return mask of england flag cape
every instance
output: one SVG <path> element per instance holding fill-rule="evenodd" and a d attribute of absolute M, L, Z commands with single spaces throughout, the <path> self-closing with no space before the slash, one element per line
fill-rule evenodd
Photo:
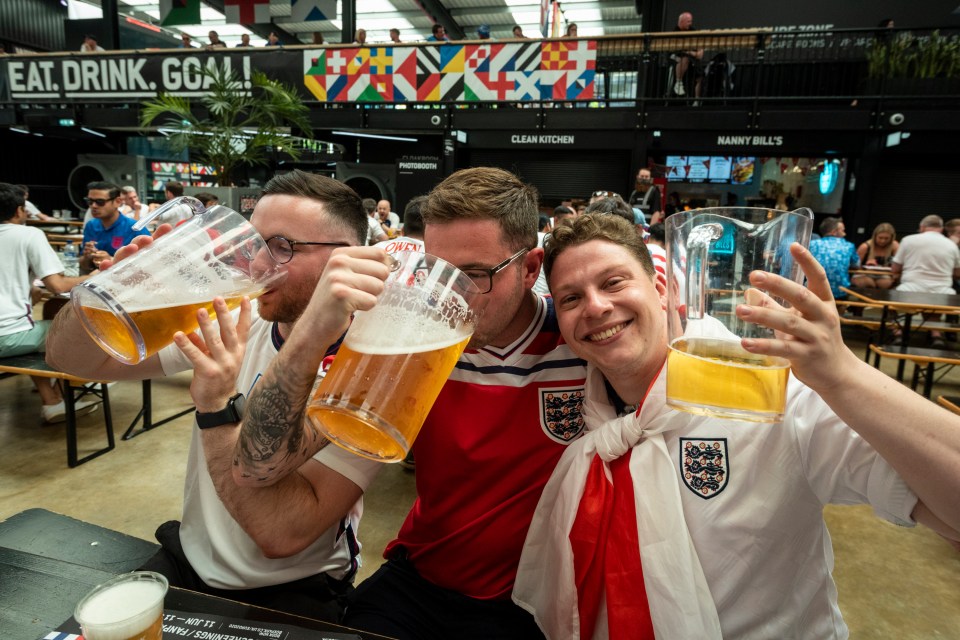
<path fill-rule="evenodd" d="M 531 613 L 549 640 L 579 639 L 581 635 L 573 554 L 568 536 L 579 507 L 588 470 L 598 454 L 610 479 L 608 464 L 633 448 L 629 468 L 633 480 L 643 576 L 656 640 L 722 639 L 718 615 L 684 519 L 678 478 L 661 433 L 688 427 L 705 418 L 671 409 L 665 403 L 665 367 L 657 377 L 638 412 L 618 418 L 609 400 L 601 372 L 591 364 L 588 368 L 583 414 L 589 431 L 565 451 L 542 494 L 523 548 L 513 594 L 513 602 Z M 608 638 L 607 617 L 601 606 L 593 634 L 586 630 L 584 636 L 599 639 Z"/>

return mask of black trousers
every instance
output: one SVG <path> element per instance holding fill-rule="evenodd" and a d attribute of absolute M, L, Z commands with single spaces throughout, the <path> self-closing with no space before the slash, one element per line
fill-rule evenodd
<path fill-rule="evenodd" d="M 404 640 L 507 640 L 536 640 L 544 637 L 531 615 L 508 600 L 479 600 L 437 586 L 422 578 L 410 562 L 405 559 L 389 560 L 376 572 L 358 586 L 350 598 L 343 625 Z"/>
<path fill-rule="evenodd" d="M 349 582 L 336 580 L 325 574 L 315 575 L 292 582 L 269 586 L 242 590 L 227 590 L 210 587 L 200 577 L 189 563 L 183 551 L 179 537 L 180 521 L 170 521 L 160 525 L 155 535 L 162 548 L 139 569 L 162 573 L 168 580 L 170 585 L 262 607 L 336 623 L 340 622 L 348 596 L 354 589 Z"/>

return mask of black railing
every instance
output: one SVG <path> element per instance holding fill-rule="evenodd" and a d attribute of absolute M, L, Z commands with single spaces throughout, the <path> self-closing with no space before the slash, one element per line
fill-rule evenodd
<path fill-rule="evenodd" d="M 109 52 L 102 54 L 58 53 L 0 57 L 0 102 L 23 109 L 42 105 L 137 104 L 155 90 L 184 91 L 191 88 L 184 72 L 188 59 L 202 65 L 230 59 L 234 70 L 249 75 L 250 69 L 261 70 L 299 88 L 305 102 L 315 109 L 353 110 L 374 108 L 443 109 L 536 108 L 555 106 L 598 108 L 658 103 L 676 106 L 811 101 L 852 105 L 854 101 L 923 100 L 926 105 L 955 105 L 960 93 L 960 29 L 879 30 L 783 31 L 758 30 L 636 34 L 579 40 L 596 43 L 593 89 L 571 100 L 555 98 L 556 94 L 507 98 L 446 99 L 442 96 L 405 95 L 402 100 L 358 95 L 357 100 L 323 100 L 307 83 L 312 52 L 332 56 L 351 46 L 297 47 L 206 51 L 184 50 Z M 469 41 L 441 45 L 427 43 L 397 47 L 401 49 L 483 44 Z M 127 84 L 114 90 L 118 78 L 128 78 Z M 83 74 L 89 72 L 95 80 L 88 83 Z M 501 41 L 495 44 L 516 44 L 522 41 Z"/>

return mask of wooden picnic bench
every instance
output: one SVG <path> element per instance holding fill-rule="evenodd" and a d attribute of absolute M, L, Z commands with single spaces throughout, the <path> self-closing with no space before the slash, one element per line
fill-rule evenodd
<path fill-rule="evenodd" d="M 112 450 L 115 445 L 111 411 L 108 392 L 107 382 L 83 379 L 57 370 L 47 364 L 43 353 L 33 353 L 15 356 L 0 359 L 0 377 L 7 377 L 13 375 L 27 375 L 60 380 L 66 411 L 66 433 L 68 466 L 73 468 Z M 91 395 L 102 400 L 107 442 L 107 445 L 83 457 L 78 457 L 76 401 Z"/>
<path fill-rule="evenodd" d="M 937 372 L 941 377 L 955 366 L 960 365 L 960 353 L 951 350 L 919 347 L 869 344 L 869 350 L 879 357 L 885 357 L 898 360 L 904 363 L 911 362 L 915 365 L 910 388 L 916 390 L 920 378 L 924 378 L 924 385 L 923 396 L 930 398 L 933 383 L 938 379 Z M 897 381 L 903 382 L 902 367 L 898 367 Z"/>

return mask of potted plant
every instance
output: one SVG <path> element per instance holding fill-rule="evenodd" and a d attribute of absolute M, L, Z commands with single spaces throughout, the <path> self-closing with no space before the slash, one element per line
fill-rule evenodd
<path fill-rule="evenodd" d="M 218 185 L 226 187 L 233 186 L 234 170 L 243 165 L 266 165 L 275 151 L 280 150 L 297 161 L 300 153 L 290 141 L 290 128 L 299 129 L 304 137 L 312 136 L 307 111 L 295 89 L 269 78 L 259 70 L 251 73 L 249 88 L 233 71 L 217 66 L 196 68 L 195 73 L 203 76 L 205 95 L 197 99 L 199 110 L 189 98 L 161 93 L 141 105 L 141 127 L 159 126 L 161 131 L 168 134 L 171 145 L 177 151 L 188 149 L 193 160 L 216 168 Z"/>
<path fill-rule="evenodd" d="M 960 42 L 954 37 L 943 36 L 935 29 L 930 35 L 917 37 L 907 31 L 893 36 L 886 34 L 874 40 L 867 52 L 868 74 L 871 88 L 883 87 L 886 93 L 927 95 L 950 94 L 960 92 Z"/>

